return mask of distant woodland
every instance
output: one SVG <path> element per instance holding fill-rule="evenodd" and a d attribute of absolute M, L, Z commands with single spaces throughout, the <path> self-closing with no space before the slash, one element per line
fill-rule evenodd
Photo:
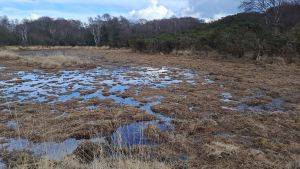
<path fill-rule="evenodd" d="M 281 56 L 288 59 L 299 57 L 300 51 L 300 4 L 299 0 L 243 0 L 240 7 L 245 12 L 234 15 L 225 17 L 219 20 L 210 23 L 206 23 L 202 20 L 190 17 L 180 18 L 174 18 L 150 21 L 142 20 L 132 22 L 123 17 L 115 17 L 108 14 L 101 16 L 90 18 L 88 23 L 83 23 L 78 20 L 68 20 L 61 18 L 55 19 L 48 17 L 42 17 L 36 20 L 9 20 L 6 16 L 0 17 L 0 46 L 15 45 L 73 46 L 109 46 L 113 48 L 127 47 L 137 51 L 153 53 L 168 53 L 181 50 L 191 50 L 195 52 L 210 51 L 210 50 L 240 58 L 250 54 L 254 60 L 262 56 Z"/>

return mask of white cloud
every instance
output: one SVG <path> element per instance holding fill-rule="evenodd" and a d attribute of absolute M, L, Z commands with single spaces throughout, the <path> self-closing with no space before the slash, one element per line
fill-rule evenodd
<path fill-rule="evenodd" d="M 133 18 L 134 19 L 145 19 L 149 20 L 160 19 L 172 17 L 174 14 L 175 13 L 171 10 L 162 5 L 159 5 L 158 0 L 149 0 L 150 4 L 147 8 L 142 9 L 138 10 L 133 10 L 130 12 L 129 13 Z"/>
<path fill-rule="evenodd" d="M 188 16 L 196 18 L 201 18 L 201 12 L 197 11 L 194 11 L 191 7 L 187 5 L 187 6 L 184 7 L 180 9 L 180 13 L 178 15 L 181 17 L 186 17 Z"/>
<path fill-rule="evenodd" d="M 149 0 L 152 5 L 156 6 L 158 4 L 158 0 Z"/>
<path fill-rule="evenodd" d="M 40 18 L 41 16 L 35 13 L 31 13 L 30 16 L 29 15 L 26 19 L 32 20 L 36 20 Z"/>
<path fill-rule="evenodd" d="M 31 14 L 34 14 L 42 16 L 59 17 L 78 19 L 86 22 L 88 17 L 91 17 L 108 13 L 114 16 L 123 16 L 133 20 L 144 19 L 151 20 L 156 19 L 169 18 L 173 16 L 180 17 L 187 17 L 189 16 L 197 18 L 204 19 L 208 22 L 218 19 L 226 14 L 233 14 L 239 11 L 238 10 L 239 0 L 90 0 L 86 1 L 80 0 L 0 0 L 0 15 L 6 15 L 10 18 L 15 18 L 19 19 L 28 18 L 34 19 L 38 17 Z"/>
<path fill-rule="evenodd" d="M 220 19 L 224 17 L 229 15 L 230 14 L 221 13 L 217 13 L 219 14 L 215 14 L 213 17 L 209 18 L 203 18 L 206 23 L 212 22 Z"/>

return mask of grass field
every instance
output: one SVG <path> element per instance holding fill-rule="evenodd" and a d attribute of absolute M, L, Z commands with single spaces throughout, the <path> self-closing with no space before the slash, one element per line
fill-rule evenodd
<path fill-rule="evenodd" d="M 299 168 L 300 148 L 299 144 L 300 134 L 299 130 L 300 68 L 298 63 L 288 64 L 281 62 L 269 64 L 240 59 L 224 60 L 218 57 L 216 53 L 210 53 L 206 56 L 184 55 L 143 54 L 134 52 L 128 49 L 116 49 L 88 47 L 4 47 L 0 51 L 0 167 L 15 168 L 141 168 L 278 168 Z"/>

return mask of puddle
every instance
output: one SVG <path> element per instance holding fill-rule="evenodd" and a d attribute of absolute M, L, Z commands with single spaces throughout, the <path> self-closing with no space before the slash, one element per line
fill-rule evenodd
<path fill-rule="evenodd" d="M 202 110 L 202 108 L 198 106 L 192 106 L 188 108 L 189 112 L 194 113 L 203 111 Z"/>
<path fill-rule="evenodd" d="M 8 121 L 8 123 L 7 121 L 5 125 L 9 128 L 15 130 L 17 130 L 18 126 L 18 124 L 14 121 Z"/>
<path fill-rule="evenodd" d="M 173 130 L 174 128 L 171 124 L 171 118 L 170 121 L 162 121 L 158 120 L 146 122 L 138 122 L 123 126 L 117 129 L 114 133 L 111 138 L 112 139 L 112 143 L 116 146 L 125 147 L 131 147 L 137 145 L 157 145 L 159 141 L 160 140 L 154 141 L 149 139 L 144 135 L 144 131 L 149 125 L 153 125 L 155 126 L 163 132 Z"/>
<path fill-rule="evenodd" d="M 225 102 L 229 102 L 233 100 L 231 100 L 232 98 L 232 94 L 228 92 L 225 92 L 221 94 L 222 98 L 221 101 Z"/>
<path fill-rule="evenodd" d="M 144 135 L 144 131 L 148 126 L 149 125 L 153 125 L 155 126 L 162 131 L 166 131 L 174 129 L 173 128 L 172 124 L 171 126 L 171 121 L 172 119 L 170 118 L 154 112 L 152 111 L 151 106 L 158 104 L 160 104 L 162 97 L 159 97 L 157 101 L 152 103 L 148 103 L 143 106 L 140 108 L 148 113 L 153 115 L 156 116 L 157 120 L 153 121 L 143 122 L 138 122 L 123 126 L 117 129 L 113 134 L 111 138 L 114 145 L 119 146 L 123 146 L 130 147 L 136 145 L 155 145 L 156 143 L 152 141 L 151 141 L 146 137 Z"/>
<path fill-rule="evenodd" d="M 227 110 L 244 112 L 245 111 L 259 112 L 266 111 L 284 111 L 283 104 L 284 104 L 284 100 L 280 98 L 278 98 L 272 99 L 272 101 L 268 103 L 264 104 L 256 105 L 255 106 L 249 105 L 248 104 L 237 101 L 230 100 L 233 98 L 232 94 L 228 92 L 225 92 L 221 94 L 222 98 L 221 101 L 224 101 L 222 102 L 227 103 L 232 102 L 237 103 L 235 107 L 223 106 L 222 105 L 222 109 L 226 109 Z M 253 94 L 252 95 L 243 97 L 242 100 L 247 101 L 245 100 L 254 99 L 259 99 L 265 96 L 266 96 L 265 92 L 261 90 L 260 90 L 253 92 Z"/>
<path fill-rule="evenodd" d="M 284 103 L 283 99 L 279 98 L 275 99 L 274 99 L 269 103 L 255 106 L 251 106 L 244 103 L 242 103 L 237 106 L 237 110 L 240 111 L 244 111 L 249 110 L 254 112 L 269 111 L 284 111 L 283 105 Z"/>
<path fill-rule="evenodd" d="M 284 102 L 284 100 L 280 98 L 274 98 L 276 99 L 272 99 L 271 102 L 265 104 L 257 105 L 254 106 L 243 103 L 241 103 L 237 106 L 237 110 L 240 111 L 244 111 L 249 110 L 254 112 L 269 111 L 282 111 L 284 110 L 283 106 Z M 253 92 L 253 94 L 249 96 L 244 97 L 243 100 L 253 99 L 254 98 L 258 99 L 263 97 L 267 95 L 266 94 L 265 91 L 261 90 L 256 90 L 258 91 Z"/>
<path fill-rule="evenodd" d="M 4 164 L 2 158 L 0 156 L 0 169 L 4 169 L 7 168 L 6 164 Z"/>
<path fill-rule="evenodd" d="M 11 139 L 6 139 L 0 140 L 5 142 L 4 144 L 0 145 L 0 149 L 4 149 L 4 148 L 9 151 L 29 151 L 38 156 L 48 156 L 46 157 L 52 160 L 60 160 L 64 158 L 66 156 L 72 154 L 75 149 L 79 146 L 79 144 L 87 140 L 84 140 L 68 139 L 64 141 L 59 143 L 53 142 L 33 143 L 29 141 L 26 139 L 17 139 L 9 138 Z M 103 143 L 105 142 L 104 138 L 95 138 L 88 140 L 97 143 Z"/>
<path fill-rule="evenodd" d="M 98 107 L 93 105 L 89 106 L 86 107 L 90 110 L 98 110 Z"/>
<path fill-rule="evenodd" d="M 209 75 L 205 75 L 207 76 L 204 76 L 204 81 L 206 81 L 202 83 L 202 85 L 206 85 L 215 83 L 216 82 L 209 78 L 211 77 Z"/>
<path fill-rule="evenodd" d="M 221 108 L 225 110 L 236 111 L 238 111 L 238 109 L 234 107 L 222 106 Z"/>

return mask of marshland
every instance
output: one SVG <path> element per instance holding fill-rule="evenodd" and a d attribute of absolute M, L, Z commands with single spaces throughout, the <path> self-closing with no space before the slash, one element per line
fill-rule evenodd
<path fill-rule="evenodd" d="M 74 20 L 55 19 L 44 17 L 34 20 L 28 20 L 16 25 L 5 27 L 5 16 L 0 21 L 0 91 L 0 169 L 13 168 L 61 169 L 114 168 L 150 169 L 195 168 L 299 168 L 300 153 L 299 102 L 300 98 L 299 31 L 299 5 L 297 1 L 273 5 L 263 11 L 247 11 L 246 0 L 241 5 L 245 12 L 207 23 L 195 18 L 175 18 L 136 23 L 125 22 L 126 18 L 119 18 L 107 15 L 91 19 L 88 26 L 74 24 Z M 57 26 L 62 21 L 69 24 L 62 29 L 54 28 L 49 30 L 43 23 L 50 23 Z M 274 21 L 273 11 L 278 11 L 280 20 Z M 154 29 L 152 25 L 159 25 L 161 30 Z M 272 24 L 265 22 L 266 16 L 270 16 L 269 20 Z M 69 37 L 63 31 L 75 35 Z M 167 23 L 176 23 L 177 27 Z M 81 29 L 72 29 L 77 25 Z M 287 17 L 293 18 L 287 22 Z"/>

